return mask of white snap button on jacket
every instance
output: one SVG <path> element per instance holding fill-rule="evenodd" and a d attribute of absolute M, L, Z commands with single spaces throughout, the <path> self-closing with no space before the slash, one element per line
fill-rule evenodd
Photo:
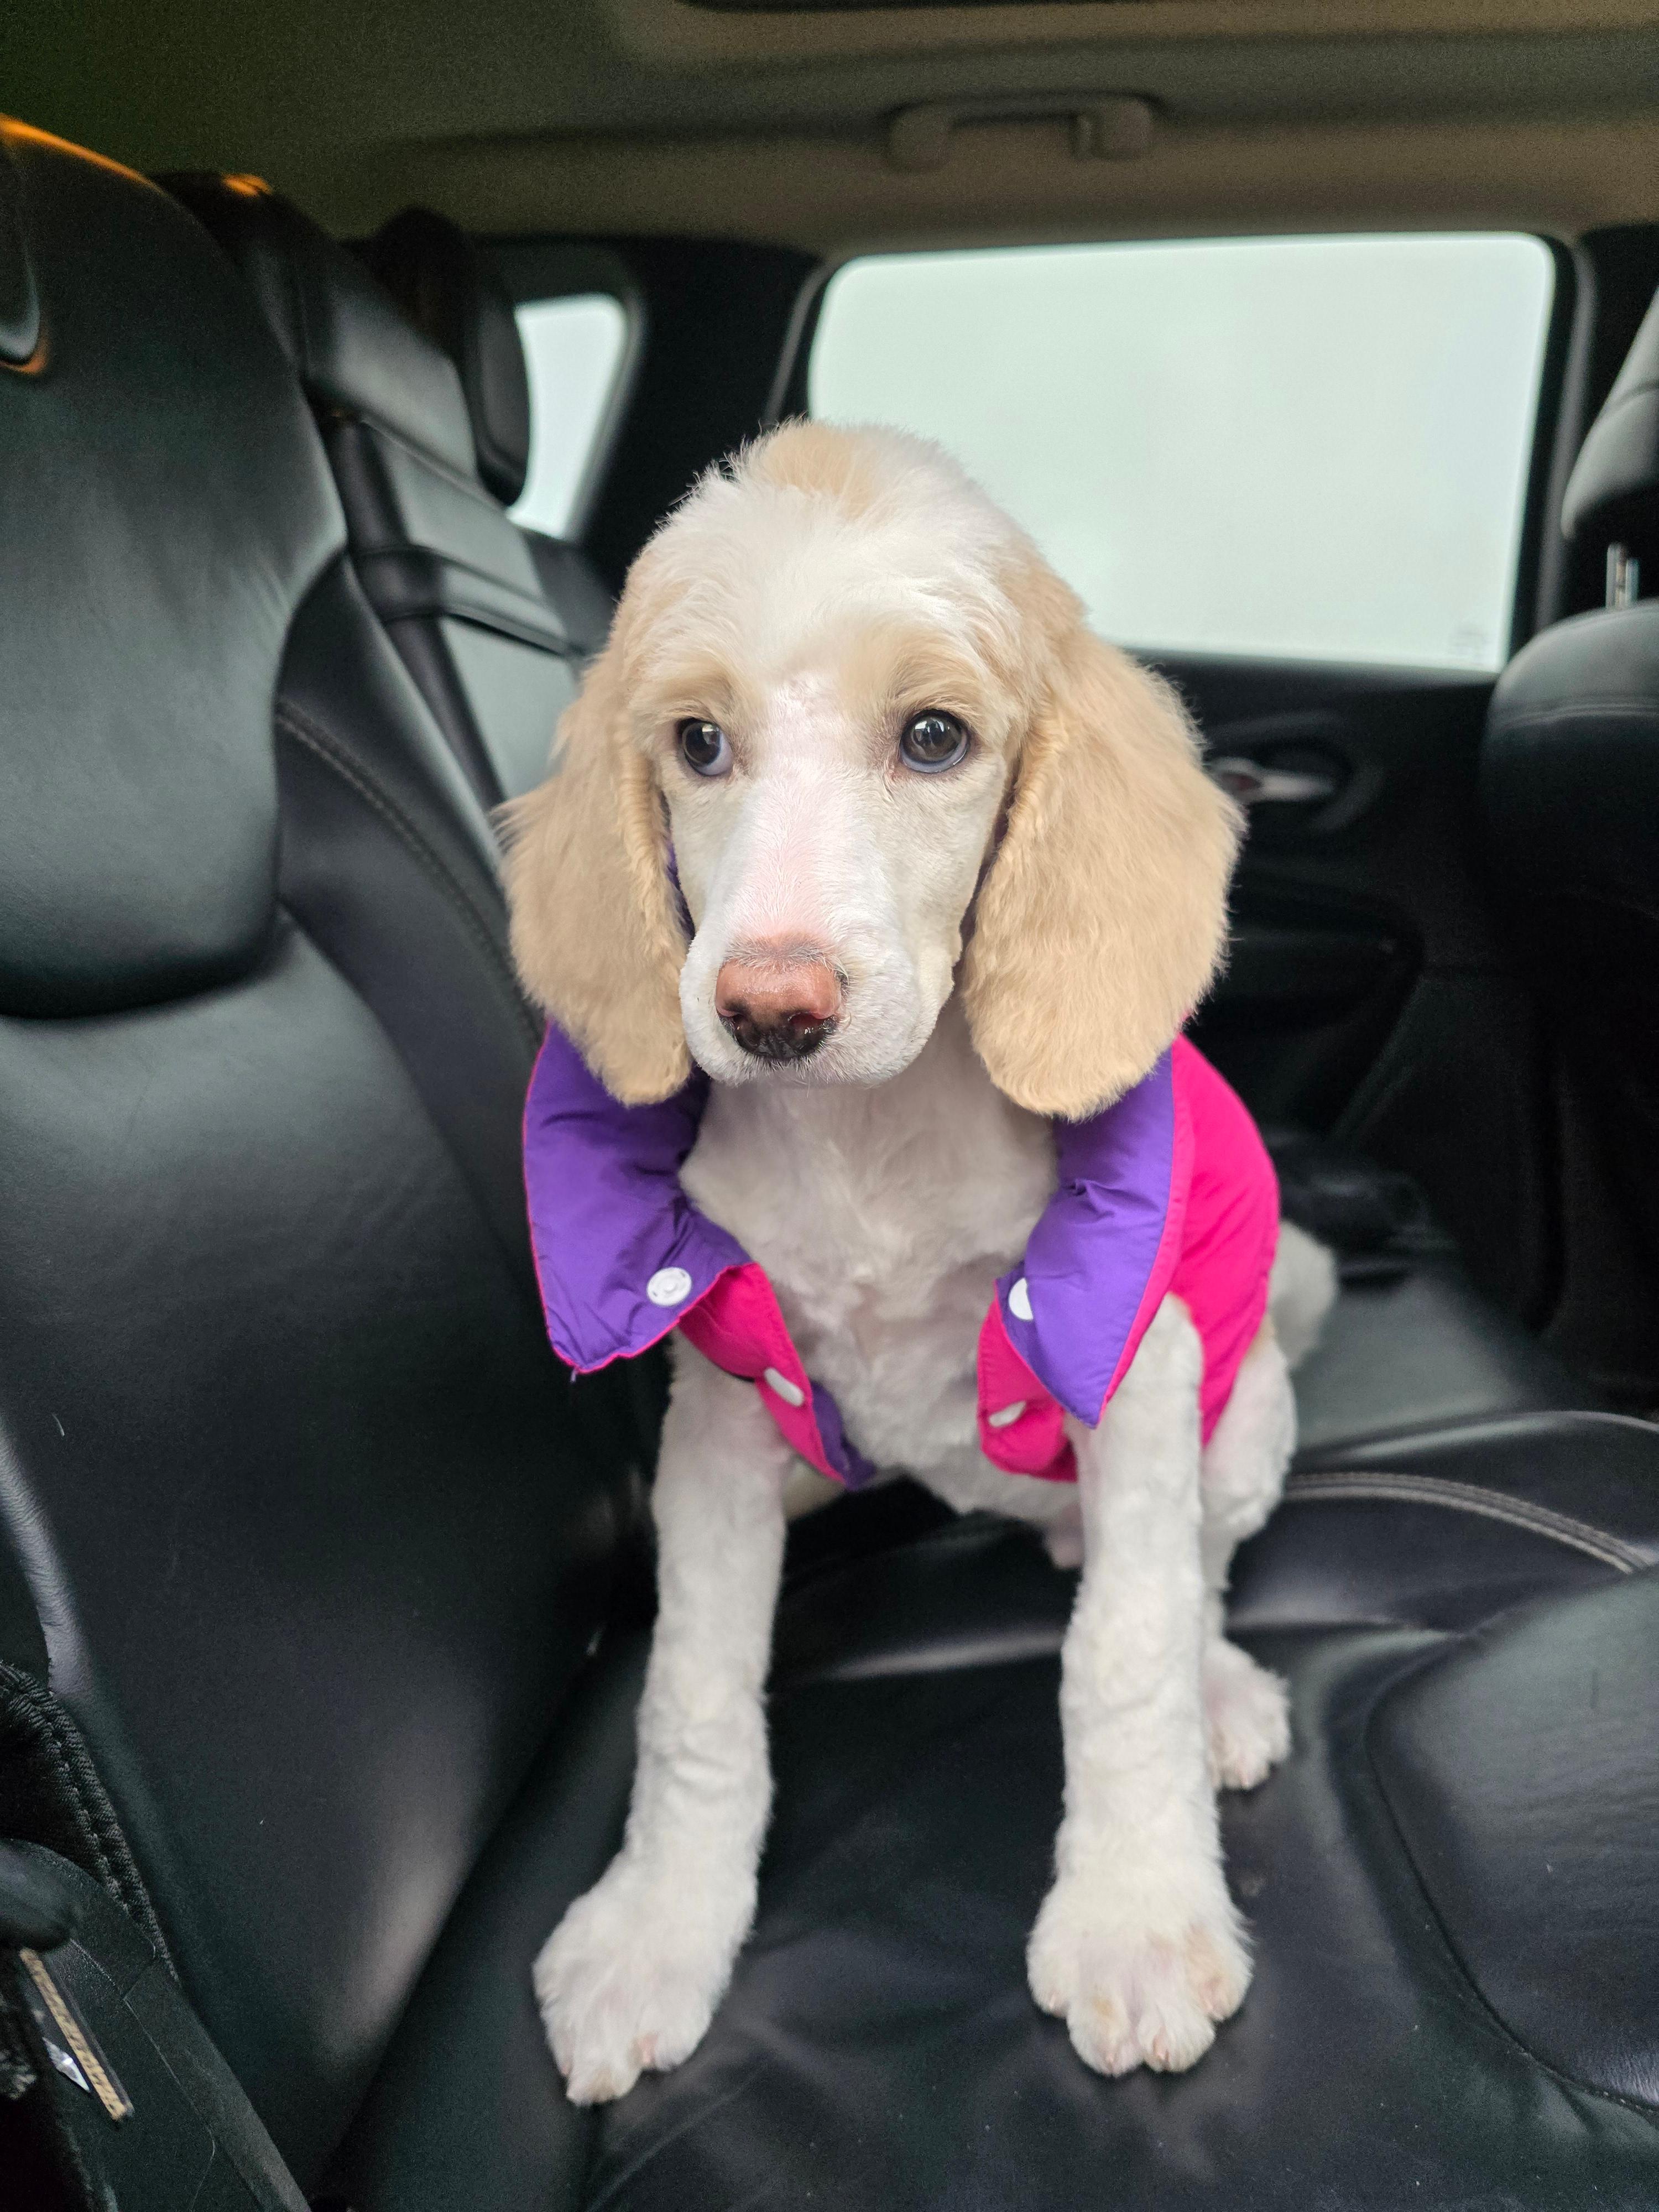
<path fill-rule="evenodd" d="M 987 1415 L 988 1425 L 993 1429 L 1000 1430 L 1010 1425 L 1018 1419 L 1026 1409 L 1027 1401 L 1018 1401 Z"/>
<path fill-rule="evenodd" d="M 1008 1297 L 1008 1307 L 1011 1313 L 1021 1322 L 1030 1322 L 1034 1317 L 1027 1279 L 1021 1278 L 1012 1285 Z"/>
<path fill-rule="evenodd" d="M 771 1390 L 792 1407 L 799 1407 L 805 1403 L 805 1394 L 797 1384 L 783 1375 L 775 1367 L 768 1365 L 763 1370 L 763 1379 Z"/>
<path fill-rule="evenodd" d="M 651 1276 L 647 1285 L 647 1296 L 651 1303 L 660 1307 L 678 1305 L 684 1301 L 692 1288 L 692 1279 L 686 1270 L 678 1267 L 669 1267 L 659 1270 Z"/>

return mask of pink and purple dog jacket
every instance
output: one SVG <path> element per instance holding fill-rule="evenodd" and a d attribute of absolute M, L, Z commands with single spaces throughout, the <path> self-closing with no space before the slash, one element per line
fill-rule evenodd
<path fill-rule="evenodd" d="M 1264 1317 L 1279 1220 L 1276 1176 L 1251 1117 L 1231 1088 L 1186 1039 L 1178 1037 L 1142 1081 L 1101 1114 L 1054 1123 L 1059 1184 L 1031 1234 L 1022 1263 L 998 1279 L 976 1355 L 979 1433 L 985 1455 L 1006 1471 L 1066 1481 L 1077 1476 L 1063 1415 L 1097 1425 L 1166 1294 L 1185 1303 L 1202 1341 L 1201 1431 L 1207 1441 Z M 661 1104 L 627 1107 L 611 1098 L 558 1027 L 550 1026 L 529 1087 L 523 1131 L 532 1241 L 550 1340 L 559 1356 L 580 1374 L 643 1352 L 676 1327 L 718 1367 L 753 1383 L 788 1444 L 818 1471 L 856 1489 L 876 1471 L 846 1435 L 833 1398 L 807 1376 L 763 1267 L 688 1200 L 678 1178 L 696 1134 L 708 1084 L 701 1073 Z"/>

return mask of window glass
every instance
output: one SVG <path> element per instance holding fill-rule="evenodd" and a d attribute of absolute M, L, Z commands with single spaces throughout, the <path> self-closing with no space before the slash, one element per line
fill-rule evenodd
<path fill-rule="evenodd" d="M 1140 647 L 1492 670 L 1504 659 L 1553 266 L 1542 242 L 1521 234 L 1483 234 L 1256 240 L 888 255 L 849 262 L 829 283 L 809 362 L 810 409 L 823 419 L 890 423 L 937 438 L 1026 526 L 1109 636 Z"/>
<path fill-rule="evenodd" d="M 594 448 L 604 426 L 622 365 L 627 335 L 627 318 L 621 302 L 607 294 L 587 294 L 520 305 L 516 314 L 525 349 L 531 397 L 531 449 L 525 489 L 511 511 L 515 520 L 556 537 L 566 535 L 571 526 Z"/>

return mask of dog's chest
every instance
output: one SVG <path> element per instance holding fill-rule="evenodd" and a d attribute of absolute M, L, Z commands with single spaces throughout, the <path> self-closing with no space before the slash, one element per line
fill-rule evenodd
<path fill-rule="evenodd" d="M 765 1267 L 808 1371 L 834 1393 L 855 1442 L 877 1463 L 922 1468 L 976 1447 L 975 1363 L 977 1339 L 997 1275 L 1015 1264 L 1055 1184 L 1054 1146 L 1048 1122 L 1014 1107 L 992 1087 L 952 1007 L 948 1006 L 933 1041 L 905 1075 L 876 1089 L 716 1088 L 682 1179 L 690 1197 Z"/>

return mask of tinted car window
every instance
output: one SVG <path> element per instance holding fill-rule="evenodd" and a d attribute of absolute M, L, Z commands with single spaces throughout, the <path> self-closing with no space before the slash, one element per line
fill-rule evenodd
<path fill-rule="evenodd" d="M 626 311 L 614 296 L 595 293 L 526 303 L 517 310 L 531 389 L 532 449 L 524 490 L 511 511 L 515 520 L 558 538 L 571 532 L 591 460 L 606 419 L 623 358 L 627 337 Z"/>
<path fill-rule="evenodd" d="M 1484 234 L 1273 239 L 886 255 L 849 262 L 830 282 L 808 365 L 811 410 L 830 420 L 891 422 L 941 440 L 1029 529 L 1109 636 L 1150 648 L 1493 670 L 1504 659 L 1553 266 L 1543 243 L 1523 234 Z"/>

